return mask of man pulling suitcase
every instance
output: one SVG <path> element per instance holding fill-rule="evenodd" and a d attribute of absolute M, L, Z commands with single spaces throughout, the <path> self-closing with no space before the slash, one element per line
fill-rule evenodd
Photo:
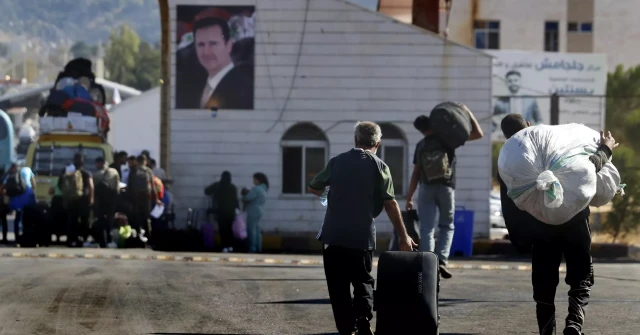
<path fill-rule="evenodd" d="M 320 197 L 327 186 L 330 186 L 326 215 L 318 238 L 323 244 L 323 259 L 329 294 L 338 331 L 342 335 L 354 334 L 357 329 L 359 335 L 372 335 L 370 321 L 373 316 L 373 297 L 374 279 L 371 275 L 376 236 L 375 218 L 385 209 L 398 235 L 400 250 L 408 251 L 417 246 L 408 235 L 402 221 L 400 208 L 395 200 L 393 184 L 389 167 L 375 155 L 380 145 L 382 136 L 380 126 L 372 122 L 359 122 L 355 129 L 355 148 L 332 158 L 327 165 L 309 184 L 309 191 Z M 350 292 L 351 284 L 354 289 L 353 299 Z"/>

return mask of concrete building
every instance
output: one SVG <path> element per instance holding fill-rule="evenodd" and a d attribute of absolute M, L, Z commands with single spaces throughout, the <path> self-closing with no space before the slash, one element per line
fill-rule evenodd
<path fill-rule="evenodd" d="M 640 26 L 635 15 L 640 9 L 640 1 L 632 0 L 519 0 L 515 1 L 493 0 L 453 0 L 449 20 L 449 38 L 456 42 L 481 49 L 511 49 L 532 51 L 583 52 L 607 54 L 609 69 L 613 70 L 617 65 L 621 64 L 627 67 L 639 64 L 634 42 L 640 38 Z M 380 0 L 379 11 L 405 23 L 416 22 L 412 12 L 415 3 L 440 2 L 439 28 L 444 33 L 446 13 L 444 0 Z"/>
<path fill-rule="evenodd" d="M 403 207 L 409 181 L 415 144 L 423 137 L 412 127 L 414 117 L 426 113 L 439 102 L 453 100 L 467 104 L 480 121 L 483 129 L 490 129 L 491 101 L 491 58 L 475 49 L 448 42 L 438 35 L 342 0 L 237 0 L 232 4 L 255 6 L 256 25 L 255 62 L 255 101 L 253 110 L 235 110 L 177 109 L 175 100 L 176 82 L 176 28 L 174 23 L 177 5 L 225 6 L 229 1 L 197 0 L 169 0 L 162 5 L 164 38 L 163 45 L 171 59 L 164 59 L 165 83 L 163 90 L 162 145 L 166 166 L 174 180 L 173 193 L 179 201 L 178 216 L 184 217 L 189 206 L 203 211 L 208 203 L 202 191 L 206 185 L 217 180 L 223 171 L 230 171 L 238 188 L 251 187 L 254 172 L 265 172 L 271 183 L 262 224 L 264 234 L 314 236 L 321 226 L 325 211 L 318 198 L 305 192 L 307 183 L 332 157 L 353 147 L 353 131 L 356 120 L 371 120 L 381 123 L 383 130 L 383 146 L 379 153 L 391 167 L 397 195 Z M 458 150 L 456 205 L 475 211 L 475 232 L 477 236 L 488 237 L 491 158 L 490 136 L 469 143 Z M 382 236 L 392 231 L 391 225 L 384 213 L 378 219 L 378 231 Z"/>
<path fill-rule="evenodd" d="M 110 124 L 110 130 L 108 134 L 108 141 L 112 146 L 115 151 L 125 151 L 130 155 L 138 155 L 144 150 L 149 150 L 152 157 L 161 165 L 160 148 L 160 88 L 158 87 L 144 92 L 137 96 L 128 99 L 118 104 L 112 105 L 109 110 Z"/>

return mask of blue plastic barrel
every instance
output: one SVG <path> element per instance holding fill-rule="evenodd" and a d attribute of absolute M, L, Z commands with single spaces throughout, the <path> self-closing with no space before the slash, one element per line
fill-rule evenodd
<path fill-rule="evenodd" d="M 452 256 L 456 256 L 471 257 L 473 249 L 473 236 L 474 212 L 466 209 L 465 207 L 460 206 L 456 206 L 454 218 L 454 224 L 455 228 L 450 254 Z"/>

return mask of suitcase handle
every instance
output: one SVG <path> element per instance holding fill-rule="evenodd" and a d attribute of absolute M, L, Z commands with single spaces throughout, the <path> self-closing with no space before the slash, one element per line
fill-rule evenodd
<path fill-rule="evenodd" d="M 464 206 L 455 206 L 455 209 L 458 210 L 466 211 L 466 207 Z"/>

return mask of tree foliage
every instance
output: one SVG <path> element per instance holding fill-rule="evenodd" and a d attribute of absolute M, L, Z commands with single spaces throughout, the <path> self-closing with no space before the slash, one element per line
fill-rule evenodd
<path fill-rule="evenodd" d="M 105 67 L 108 72 L 109 79 L 122 84 L 131 86 L 137 82 L 134 72 L 138 55 L 140 43 L 140 38 L 132 28 L 127 25 L 123 25 L 118 28 L 113 30 L 110 35 L 108 45 L 105 51 Z"/>
<path fill-rule="evenodd" d="M 607 104 L 606 127 L 621 145 L 614 150 L 613 159 L 614 164 L 621 174 L 622 182 L 626 185 L 624 189 L 625 195 L 615 197 L 612 204 L 613 210 L 607 215 L 607 219 L 603 225 L 603 230 L 611 235 L 614 241 L 630 232 L 637 230 L 640 225 L 640 160 L 638 156 L 640 149 L 640 66 L 626 69 L 619 65 L 614 71 L 608 75 L 607 92 Z"/>
<path fill-rule="evenodd" d="M 89 43 L 106 42 L 111 29 L 125 23 L 131 24 L 143 39 L 150 42 L 159 41 L 161 33 L 158 0 L 30 0 L 26 1 L 8 0 L 0 0 L 3 16 L 0 22 L 0 29 L 3 33 L 57 43 L 61 40 L 83 41 Z"/>

